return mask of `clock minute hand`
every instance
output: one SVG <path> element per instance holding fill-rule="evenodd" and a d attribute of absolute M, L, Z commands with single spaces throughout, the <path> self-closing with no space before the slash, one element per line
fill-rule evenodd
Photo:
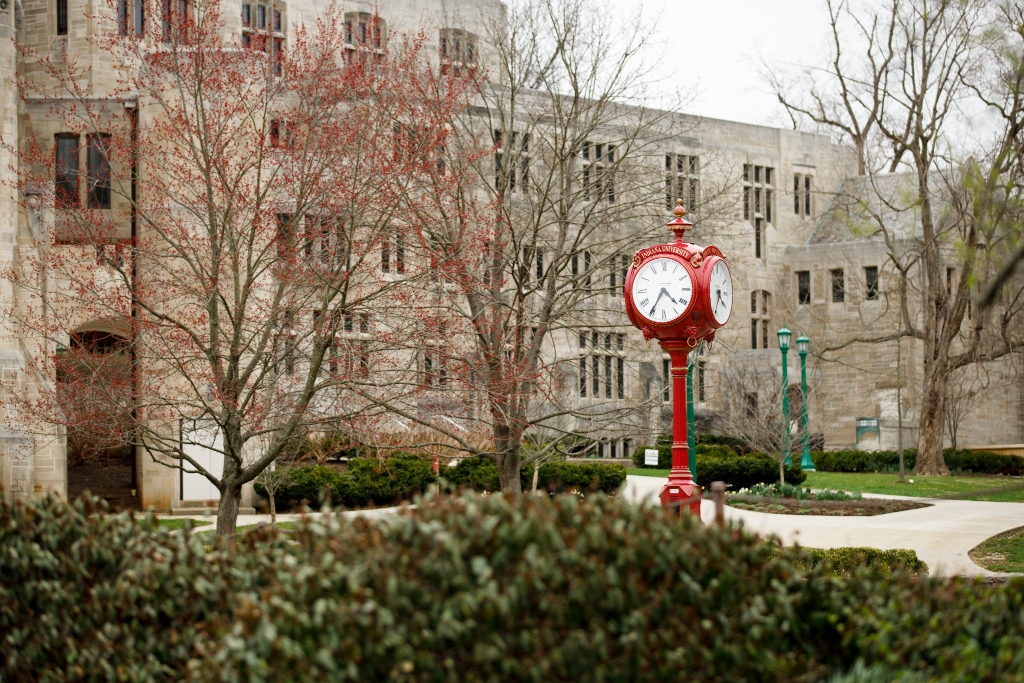
<path fill-rule="evenodd" d="M 661 298 L 665 293 L 664 287 L 656 299 L 650 310 L 649 315 L 653 316 L 657 305 Z"/>

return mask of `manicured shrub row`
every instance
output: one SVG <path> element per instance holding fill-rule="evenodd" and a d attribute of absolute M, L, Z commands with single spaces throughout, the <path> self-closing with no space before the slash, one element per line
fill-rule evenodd
<path fill-rule="evenodd" d="M 882 472 L 899 471 L 899 456 L 897 451 L 878 451 L 840 450 L 838 451 L 813 451 L 812 456 L 817 470 L 836 472 Z M 1018 456 L 993 453 L 984 451 L 954 450 L 950 448 L 944 450 L 944 459 L 950 470 L 956 473 L 966 473 L 1017 476 L 1024 476 L 1024 459 Z M 910 472 L 916 464 L 916 449 L 905 449 L 904 454 L 904 468 Z"/>
<path fill-rule="evenodd" d="M 626 468 L 619 464 L 551 462 L 541 465 L 538 474 L 538 490 L 558 493 L 573 490 L 582 492 L 597 491 L 614 494 L 626 480 Z M 467 488 L 482 492 L 496 492 L 501 490 L 497 467 L 493 460 L 485 455 L 461 459 L 454 467 L 448 467 L 442 475 L 456 488 Z M 531 464 L 521 468 L 521 486 L 524 491 L 532 490 L 534 468 Z"/>
<path fill-rule="evenodd" d="M 67 505 L 51 500 L 0 506 L 0 681 L 84 680 L 233 682 L 394 681 L 662 681 L 688 677 L 704 681 L 821 681 L 856 668 L 886 668 L 892 681 L 908 670 L 930 679 L 1024 682 L 1024 580 L 998 586 L 912 577 L 903 569 L 849 566 L 849 578 L 832 570 L 843 558 L 817 564 L 805 551 L 775 548 L 736 528 L 708 529 L 602 496 L 506 499 L 473 496 L 371 520 L 328 517 L 285 536 L 263 529 L 244 536 L 235 547 L 220 545 L 208 553 L 197 534 L 169 532 L 129 518 L 93 515 L 83 502 Z"/>
<path fill-rule="evenodd" d="M 779 467 L 776 460 L 764 453 L 750 453 L 742 456 L 723 445 L 696 444 L 697 483 L 706 488 L 714 481 L 723 481 L 731 491 L 750 487 L 758 484 L 769 484 L 779 481 Z M 785 469 L 786 484 L 800 484 L 807 478 L 796 463 Z M 671 444 L 656 446 L 659 453 L 659 469 L 671 469 Z M 633 454 L 633 462 L 639 467 L 644 467 L 645 450 L 651 447 L 640 445 Z"/>
<path fill-rule="evenodd" d="M 347 471 L 341 472 L 326 466 L 303 466 L 290 468 L 285 479 L 276 487 L 275 503 L 281 510 L 305 504 L 317 510 L 330 493 L 331 504 L 354 508 L 370 504 L 385 505 L 410 499 L 424 491 L 426 486 L 436 480 L 431 461 L 417 455 L 397 454 L 381 460 L 374 458 L 353 458 L 348 462 Z M 256 493 L 266 498 L 268 494 L 263 483 L 256 483 Z"/>
<path fill-rule="evenodd" d="M 897 549 L 883 550 L 867 547 L 846 547 L 830 549 L 810 548 L 803 549 L 808 557 L 807 567 L 814 569 L 827 565 L 835 572 L 846 575 L 854 575 L 861 567 L 870 566 L 887 574 L 902 568 L 912 575 L 923 576 L 928 574 L 928 567 L 917 555 L 915 551 L 907 549 Z"/>

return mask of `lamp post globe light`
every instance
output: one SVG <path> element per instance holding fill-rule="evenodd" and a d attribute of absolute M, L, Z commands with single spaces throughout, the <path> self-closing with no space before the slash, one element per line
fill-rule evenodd
<path fill-rule="evenodd" d="M 688 441 L 687 408 L 688 358 L 701 340 L 713 341 L 715 332 L 729 321 L 733 303 L 733 290 L 730 270 L 721 251 L 715 246 L 703 247 L 683 241 L 684 233 L 693 227 L 684 217 L 686 212 L 680 199 L 674 211 L 676 218 L 666 226 L 675 233 L 676 241 L 641 249 L 635 254 L 624 287 L 626 311 L 631 323 L 641 331 L 645 340 L 656 339 L 671 359 L 673 414 L 672 468 L 668 480 L 659 495 L 663 506 L 690 512 L 699 518 L 701 493 L 694 480 Z"/>
<path fill-rule="evenodd" d="M 801 366 L 801 422 L 802 454 L 800 465 L 804 471 L 815 471 L 815 466 L 810 454 L 809 441 L 806 373 L 806 360 L 809 348 L 809 339 L 802 335 L 796 340 Z"/>
<path fill-rule="evenodd" d="M 782 375 L 781 379 L 782 391 L 783 434 L 782 449 L 784 461 L 787 466 L 791 464 L 790 455 L 790 429 L 787 355 L 790 345 L 792 333 L 785 326 L 777 332 L 779 346 L 782 356 Z"/>

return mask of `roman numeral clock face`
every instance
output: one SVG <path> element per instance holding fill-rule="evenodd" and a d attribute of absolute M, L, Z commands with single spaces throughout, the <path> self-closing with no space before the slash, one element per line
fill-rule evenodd
<path fill-rule="evenodd" d="M 657 323 L 668 323 L 680 317 L 686 310 L 692 298 L 693 290 L 691 278 L 686 268 L 674 259 L 658 258 L 646 263 L 633 280 L 632 292 L 633 302 L 638 312 L 645 318 Z"/>

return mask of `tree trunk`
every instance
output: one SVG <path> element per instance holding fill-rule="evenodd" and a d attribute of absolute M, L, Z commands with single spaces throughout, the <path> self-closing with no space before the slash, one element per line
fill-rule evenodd
<path fill-rule="evenodd" d="M 237 531 L 237 519 L 240 501 L 241 486 L 237 484 L 226 484 L 220 499 L 217 518 L 217 535 L 223 537 L 234 538 Z"/>
<path fill-rule="evenodd" d="M 785 461 L 784 456 L 779 459 L 780 475 L 780 486 L 785 486 L 785 478 L 784 465 Z"/>
<path fill-rule="evenodd" d="M 944 461 L 942 449 L 942 414 L 945 385 L 945 377 L 941 375 L 937 366 L 937 362 L 933 362 L 926 380 L 922 398 L 917 457 L 914 473 L 918 475 L 949 475 L 950 472 Z"/>
<path fill-rule="evenodd" d="M 277 529 L 276 511 L 275 496 L 274 487 L 268 487 L 268 493 L 269 503 L 271 518 L 271 524 L 273 528 Z"/>
<path fill-rule="evenodd" d="M 539 476 L 539 463 L 535 462 L 534 467 L 532 481 L 532 494 L 536 496 L 538 486 Z"/>
<path fill-rule="evenodd" d="M 503 427 L 495 430 L 499 433 L 495 440 L 496 446 L 496 463 L 498 467 L 500 485 L 502 493 L 508 493 L 520 495 L 522 491 L 520 476 L 520 441 L 509 433 L 508 429 Z"/>

